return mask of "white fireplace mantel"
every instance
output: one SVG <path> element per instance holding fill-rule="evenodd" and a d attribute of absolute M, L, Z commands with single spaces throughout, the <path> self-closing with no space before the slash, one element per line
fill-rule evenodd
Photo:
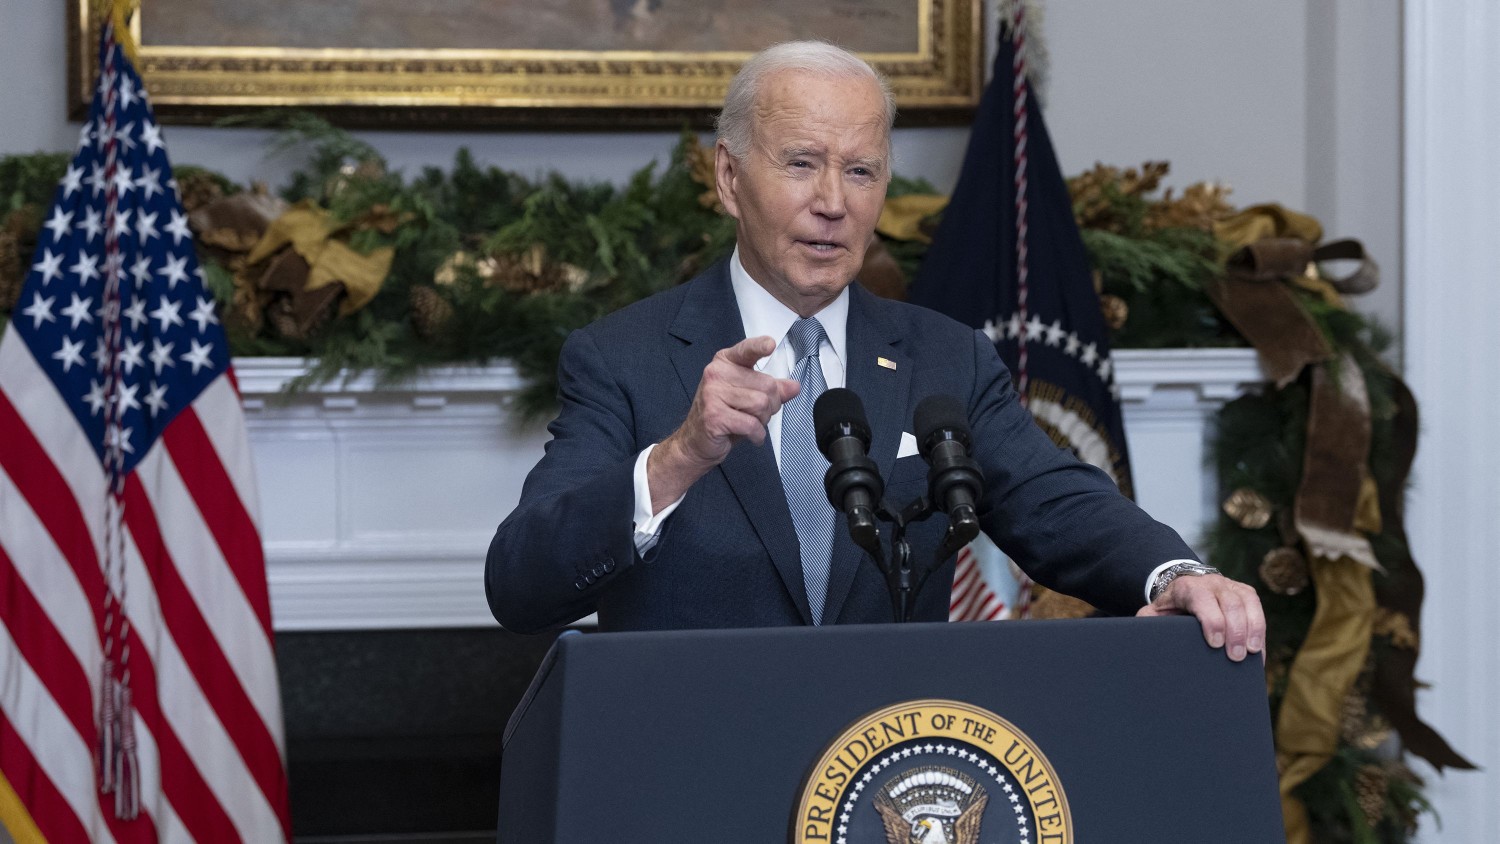
<path fill-rule="evenodd" d="M 511 401 L 523 384 L 511 366 L 435 368 L 398 385 L 379 385 L 373 377 L 357 376 L 286 393 L 285 385 L 308 370 L 305 360 L 282 358 L 240 358 L 235 361 L 259 481 L 262 523 L 275 627 L 280 630 L 366 629 L 483 626 L 494 624 L 484 599 L 483 560 L 495 527 L 516 504 L 525 475 L 540 456 L 547 436 L 543 425 L 520 426 L 510 412 Z M 1254 353 L 1245 349 L 1115 351 L 1139 501 L 1154 515 L 1195 542 L 1214 506 L 1214 482 L 1205 472 L 1202 455 L 1213 414 L 1224 402 L 1263 381 Z"/>

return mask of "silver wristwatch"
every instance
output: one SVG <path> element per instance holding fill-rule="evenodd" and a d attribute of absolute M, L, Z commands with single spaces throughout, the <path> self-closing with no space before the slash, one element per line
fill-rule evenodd
<path fill-rule="evenodd" d="M 1220 574 L 1219 570 L 1211 566 L 1193 561 L 1183 561 L 1169 566 L 1162 570 L 1155 578 L 1150 589 L 1150 600 L 1153 601 L 1166 591 L 1172 582 L 1181 576 L 1197 576 L 1213 574 Z"/>

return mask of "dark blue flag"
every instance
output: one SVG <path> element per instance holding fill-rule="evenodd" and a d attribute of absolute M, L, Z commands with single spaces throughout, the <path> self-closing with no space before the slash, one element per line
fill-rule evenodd
<path fill-rule="evenodd" d="M 1126 495 L 1133 493 L 1114 370 L 1105 325 L 1088 260 L 1072 211 L 1071 201 L 1025 70 L 1024 27 L 1004 26 L 992 81 L 981 100 L 958 183 L 907 299 L 934 309 L 988 333 L 1037 421 L 1058 443 L 1072 448 L 1081 458 L 1109 473 Z"/>

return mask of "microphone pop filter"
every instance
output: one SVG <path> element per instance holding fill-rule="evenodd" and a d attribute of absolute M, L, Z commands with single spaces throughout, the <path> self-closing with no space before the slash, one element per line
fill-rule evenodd
<path fill-rule="evenodd" d="M 819 448 L 826 453 L 830 441 L 846 433 L 858 437 L 868 447 L 872 437 L 863 405 L 857 394 L 847 388 L 834 388 L 823 391 L 814 404 L 814 424 Z M 845 431 L 843 426 L 848 426 L 849 430 Z"/>
<path fill-rule="evenodd" d="M 921 455 L 925 458 L 930 458 L 930 452 L 937 442 L 943 439 L 942 432 L 948 431 L 952 438 L 961 442 L 967 452 L 970 442 L 970 430 L 964 408 L 958 400 L 946 395 L 932 395 L 922 400 L 915 409 L 914 420 L 915 435 Z"/>

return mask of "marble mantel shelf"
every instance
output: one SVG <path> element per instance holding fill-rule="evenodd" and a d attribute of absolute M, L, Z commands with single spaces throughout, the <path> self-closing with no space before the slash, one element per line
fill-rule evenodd
<path fill-rule="evenodd" d="M 308 371 L 307 361 L 293 358 L 239 358 L 234 361 L 259 480 L 262 525 L 275 627 L 279 630 L 381 629 L 492 626 L 484 596 L 483 559 L 495 526 L 515 504 L 526 473 L 540 456 L 547 436 L 543 425 L 518 425 L 508 409 L 522 382 L 511 365 L 428 369 L 412 380 L 383 385 L 367 374 L 343 378 L 288 393 L 285 385 Z M 1115 357 L 1140 502 L 1154 515 L 1195 541 L 1215 505 L 1214 480 L 1204 472 L 1202 456 L 1212 415 L 1223 403 L 1264 380 L 1252 350 L 1116 350 Z"/>

